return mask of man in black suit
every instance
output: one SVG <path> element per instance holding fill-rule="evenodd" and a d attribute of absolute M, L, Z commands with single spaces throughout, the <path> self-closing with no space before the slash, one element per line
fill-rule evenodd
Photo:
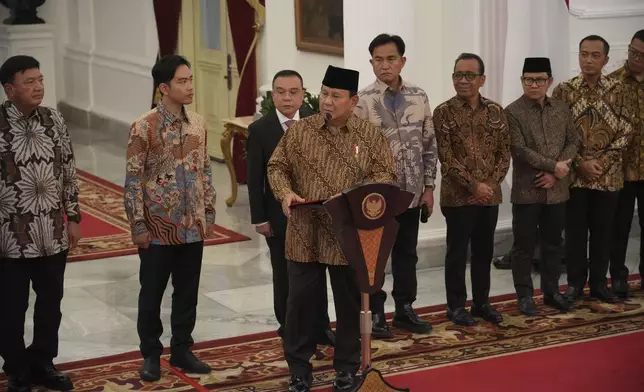
<path fill-rule="evenodd" d="M 280 325 L 277 333 L 283 338 L 286 315 L 287 300 L 289 291 L 285 247 L 287 220 L 282 211 L 281 205 L 276 199 L 270 187 L 266 173 L 268 161 L 283 135 L 293 123 L 299 119 L 313 114 L 311 110 L 301 109 L 305 92 L 301 75 L 294 70 L 282 70 L 274 76 L 272 84 L 272 96 L 276 109 L 251 124 L 248 129 L 249 134 L 247 142 L 247 183 L 251 213 L 251 221 L 255 226 L 256 232 L 264 236 L 269 247 L 273 274 L 273 290 L 275 315 Z M 335 337 L 329 326 L 328 312 L 320 315 L 320 334 L 319 343 L 323 345 L 334 345 Z M 323 302 L 327 304 L 327 295 L 325 290 Z"/>

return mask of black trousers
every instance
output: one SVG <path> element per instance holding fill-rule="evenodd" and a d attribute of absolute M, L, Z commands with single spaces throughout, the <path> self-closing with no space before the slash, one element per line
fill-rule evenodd
<path fill-rule="evenodd" d="M 172 299 L 171 322 L 172 333 L 171 344 L 171 353 L 178 353 L 184 352 L 190 349 L 194 342 L 191 335 L 196 321 L 196 311 L 203 251 L 203 242 L 186 244 L 162 246 L 152 245 L 146 249 L 139 248 L 140 264 L 140 280 L 141 288 L 139 296 L 139 306 L 137 322 L 137 328 L 140 339 L 140 348 L 144 358 L 157 356 L 161 355 L 163 348 L 160 339 L 163 332 L 163 327 L 160 319 L 161 301 L 171 275 L 173 290 Z"/>
<path fill-rule="evenodd" d="M 618 205 L 614 224 L 613 235 L 613 241 L 610 260 L 610 274 L 613 279 L 628 279 L 629 271 L 625 265 L 628 242 L 634 213 L 635 202 L 637 199 L 639 223 L 641 228 L 640 239 L 640 255 L 639 272 L 641 276 L 644 276 L 644 260 L 642 254 L 644 250 L 644 181 L 636 182 L 625 182 L 624 187 L 619 193 Z"/>
<path fill-rule="evenodd" d="M 468 247 L 471 243 L 472 258 L 471 263 L 471 276 L 474 305 L 485 305 L 488 301 L 490 286 L 490 268 L 494 250 L 494 238 L 498 217 L 498 206 L 464 206 L 460 207 L 440 207 L 446 220 L 447 232 L 447 250 L 445 262 L 445 278 L 448 307 L 454 310 L 465 306 L 467 295 L 465 278 Z"/>
<path fill-rule="evenodd" d="M 606 275 L 608 271 L 613 233 L 614 217 L 618 201 L 618 192 L 613 192 L 576 188 L 572 188 L 570 197 L 566 207 L 566 239 L 565 243 L 568 284 L 576 288 L 583 288 L 588 280 L 592 289 L 606 285 Z M 587 238 L 590 231 L 590 239 Z"/>
<path fill-rule="evenodd" d="M 511 253 L 511 262 L 514 284 L 518 296 L 533 296 L 532 268 L 535 246 L 539 243 L 541 250 L 540 262 L 541 266 L 541 287 L 545 294 L 551 296 L 559 292 L 559 285 L 561 258 L 563 253 L 563 245 L 561 241 L 561 233 L 565 225 L 565 203 L 549 204 L 513 204 L 512 208 L 513 216 L 512 224 L 514 241 Z"/>
<path fill-rule="evenodd" d="M 279 234 L 275 232 L 273 237 L 265 238 L 269 248 L 272 268 L 273 294 L 274 310 L 276 318 L 280 326 L 278 330 L 278 335 L 283 336 L 286 323 L 287 302 L 289 293 L 289 282 L 285 252 L 285 233 Z M 319 314 L 317 327 L 316 331 L 319 331 L 319 335 L 323 335 L 329 327 L 330 322 L 328 314 L 328 300 L 326 280 L 326 273 L 324 279 L 323 292 L 320 292 L 320 301 L 323 301 L 323 310 Z"/>
<path fill-rule="evenodd" d="M 316 322 L 319 318 L 320 313 L 326 312 L 325 304 L 321 300 L 320 294 L 325 284 L 325 274 L 328 267 L 332 287 L 337 320 L 336 340 L 333 365 L 336 371 L 343 371 L 354 373 L 359 369 L 361 353 L 360 332 L 360 313 L 361 309 L 360 294 L 355 271 L 349 266 L 329 266 L 315 262 L 307 263 L 288 261 L 288 270 L 290 290 L 288 301 L 287 316 L 284 344 L 284 350 L 290 373 L 306 379 L 311 375 L 312 367 L 310 360 L 316 349 Z"/>
<path fill-rule="evenodd" d="M 30 259 L 2 259 L 2 274 L 0 278 L 0 287 L 2 310 L 2 322 L 0 322 L 0 337 L 3 357 L 5 361 L 4 370 L 7 374 L 25 374 L 32 367 L 51 363 L 58 354 L 59 341 L 58 332 L 62 317 L 61 308 L 61 303 L 63 296 L 63 286 L 67 255 L 67 250 L 55 255 Z M 28 308 L 30 291 L 30 283 L 36 295 L 33 320 L 34 324 L 33 341 L 29 347 L 25 349 L 24 336 L 25 315 Z"/>
<path fill-rule="evenodd" d="M 405 304 L 411 304 L 416 300 L 417 292 L 417 279 L 416 268 L 418 260 L 417 249 L 419 227 L 420 211 L 420 207 L 411 208 L 395 218 L 400 225 L 391 255 L 391 259 L 393 282 L 392 296 L 398 309 Z M 373 313 L 384 313 L 384 306 L 387 296 L 385 290 L 382 290 L 372 295 L 370 301 L 371 309 Z"/>

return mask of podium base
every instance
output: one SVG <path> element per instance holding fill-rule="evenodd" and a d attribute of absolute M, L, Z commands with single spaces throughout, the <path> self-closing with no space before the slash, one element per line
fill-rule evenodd
<path fill-rule="evenodd" d="M 384 379 L 381 373 L 377 370 L 373 368 L 369 368 L 363 372 L 360 378 L 360 381 L 357 387 L 354 391 L 357 392 L 397 392 L 395 391 L 404 392 L 409 392 L 409 389 L 403 388 L 397 388 L 391 385 L 386 381 Z"/>

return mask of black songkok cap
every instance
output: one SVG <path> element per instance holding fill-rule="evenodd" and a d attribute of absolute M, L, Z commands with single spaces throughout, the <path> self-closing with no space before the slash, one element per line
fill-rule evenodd
<path fill-rule="evenodd" d="M 524 64 L 522 73 L 537 73 L 546 72 L 550 77 L 552 74 L 551 64 L 549 58 L 541 57 L 535 57 L 533 58 L 526 58 Z"/>
<path fill-rule="evenodd" d="M 329 65 L 322 83 L 325 87 L 358 92 L 359 76 L 359 72 L 354 70 L 336 67 Z"/>

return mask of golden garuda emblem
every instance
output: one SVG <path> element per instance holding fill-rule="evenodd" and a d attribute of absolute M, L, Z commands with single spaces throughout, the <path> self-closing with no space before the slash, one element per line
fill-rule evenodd
<path fill-rule="evenodd" d="M 376 220 L 380 218 L 384 215 L 386 208 L 386 202 L 384 198 L 381 194 L 377 193 L 371 193 L 364 198 L 362 204 L 362 212 L 366 218 L 372 220 Z"/>

